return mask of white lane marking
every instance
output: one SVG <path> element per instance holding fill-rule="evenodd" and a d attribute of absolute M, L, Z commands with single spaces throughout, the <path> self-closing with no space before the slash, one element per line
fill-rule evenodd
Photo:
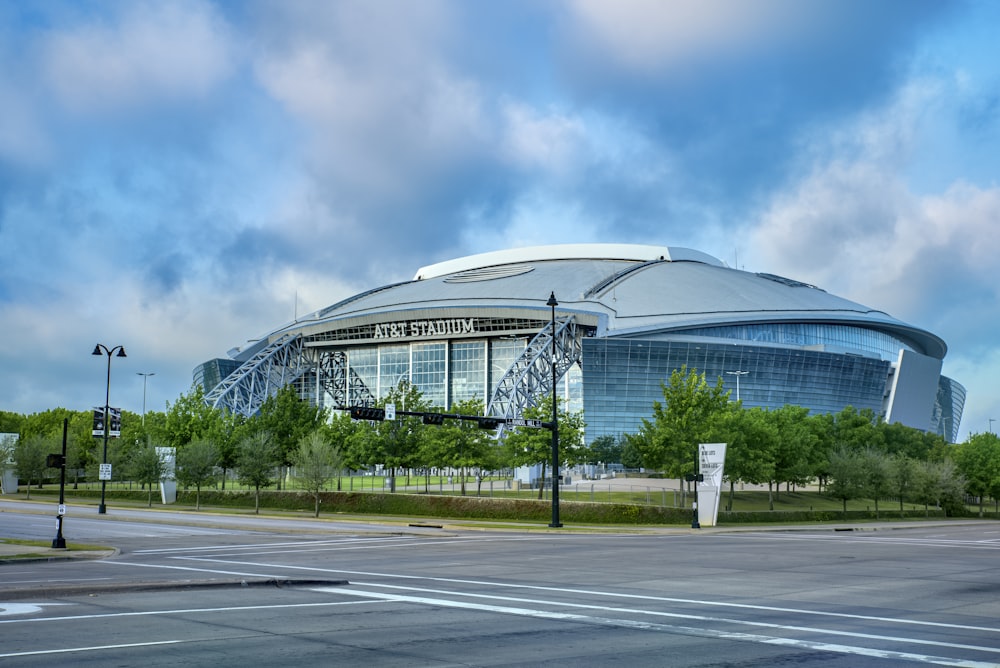
<path fill-rule="evenodd" d="M 437 577 L 297 566 L 283 566 L 275 564 L 269 564 L 234 562 L 198 557 L 174 557 L 178 559 L 209 562 L 232 563 L 247 566 L 292 569 L 335 574 L 390 578 L 406 580 L 419 580 L 502 588 L 546 591 L 588 596 L 642 600 L 693 605 L 754 610 L 859 620 L 950 629 L 980 631 L 995 633 L 1000 632 L 999 627 L 987 627 L 885 617 L 750 604 L 688 599 L 571 588 L 567 588 Z"/>
<path fill-rule="evenodd" d="M 0 620 L 0 624 L 56 622 L 152 616 L 162 616 L 207 613 L 234 612 L 302 608 L 338 607 L 373 603 L 367 601 L 347 601 L 293 604 L 277 604 L 246 606 L 231 606 L 215 608 L 202 608 L 155 610 L 114 613 L 102 613 L 19 619 Z"/>
<path fill-rule="evenodd" d="M 230 550 L 237 554 L 244 550 L 264 549 L 254 554 L 268 554 L 267 548 L 284 547 L 301 547 L 295 553 L 310 551 L 328 551 L 403 547 L 434 546 L 457 544 L 537 540 L 536 537 L 446 539 L 434 537 L 428 541 L 423 535 L 391 538 L 369 538 L 323 541 L 306 541 L 238 546 L 211 546 L 192 548 L 168 548 L 136 551 L 132 554 L 165 554 L 173 552 L 194 553 L 201 551 Z M 309 550 L 310 547 L 322 548 L 317 550 Z M 227 553 L 215 556 L 232 556 Z"/>
<path fill-rule="evenodd" d="M 42 611 L 43 606 L 53 606 L 66 605 L 61 603 L 6 603 L 0 602 L 0 616 L 9 616 L 33 614 Z"/>
<path fill-rule="evenodd" d="M 113 566 L 125 566 L 143 568 L 178 570 L 229 575 L 256 577 L 263 577 L 276 578 L 281 576 L 273 574 L 252 573 L 239 571 L 234 571 L 177 566 L 173 566 L 153 564 L 145 564 L 126 562 L 103 562 L 102 560 L 101 564 Z M 232 564 L 237 562 L 228 562 Z"/>
<path fill-rule="evenodd" d="M 337 545 L 364 542 L 377 542 L 381 546 L 384 542 L 413 541 L 413 537 L 401 537 L 383 538 L 376 538 L 336 539 L 332 540 L 298 541 L 237 545 L 218 545 L 194 547 L 182 547 L 136 550 L 131 554 L 163 554 L 175 552 L 197 552 L 223 550 L 249 550 L 261 548 Z"/>
<path fill-rule="evenodd" d="M 685 613 L 675 613 L 660 611 L 552 601 L 515 597 L 468 593 L 372 583 L 354 582 L 353 586 L 362 586 L 418 592 L 429 594 L 445 595 L 544 605 L 611 612 L 674 618 L 696 621 L 731 624 L 789 631 L 800 631 L 808 633 L 825 634 L 909 644 L 919 644 L 959 649 L 965 649 L 990 653 L 1000 653 L 1000 648 L 880 635 L 838 630 L 728 618 L 715 617 Z M 312 588 L 317 591 L 350 593 L 352 589 L 325 587 Z"/>
<path fill-rule="evenodd" d="M 744 641 L 845 654 L 908 660 L 947 666 L 957 666 L 963 668 L 996 668 L 997 663 L 965 660 L 922 654 L 886 650 L 753 634 L 670 625 L 639 621 L 605 618 L 568 613 L 554 612 L 525 608 L 481 604 L 443 599 L 370 592 L 337 590 L 343 593 L 396 602 L 413 603 L 555 620 L 587 623 L 643 630 L 658 631 L 716 639 Z"/>
<path fill-rule="evenodd" d="M 44 583 L 48 584 L 55 583 L 75 583 L 98 582 L 111 580 L 113 578 L 107 577 L 101 577 L 99 578 L 53 578 L 29 580 L 19 580 L 7 581 L 3 584 L 11 585 L 16 584 L 31 584 Z"/>
<path fill-rule="evenodd" d="M 186 641 L 178 640 L 161 641 L 99 646 L 31 651 L 0 654 L 0 658 L 8 658 L 28 656 L 58 654 L 105 650 L 142 647 L 181 643 Z"/>
<path fill-rule="evenodd" d="M 862 543 L 870 545 L 889 545 L 893 546 L 904 545 L 912 546 L 980 549 L 995 550 L 1000 549 L 1000 544 L 969 540 L 948 539 L 912 538 L 902 538 L 867 536 L 832 536 L 808 534 L 793 535 L 741 534 L 738 537 L 746 539 L 782 541 L 812 541 L 848 543 Z M 718 538 L 723 534 L 719 534 L 711 537 Z"/>

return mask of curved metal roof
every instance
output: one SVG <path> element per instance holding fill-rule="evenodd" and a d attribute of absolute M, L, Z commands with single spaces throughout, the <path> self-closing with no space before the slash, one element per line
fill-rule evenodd
<path fill-rule="evenodd" d="M 813 286 L 770 274 L 758 274 L 734 269 L 704 253 L 684 248 L 619 244 L 580 244 L 515 249 L 460 258 L 420 268 L 414 280 L 367 291 L 316 312 L 271 334 L 269 338 L 292 331 L 316 332 L 342 327 L 352 320 L 399 319 L 413 312 L 467 312 L 481 310 L 513 309 L 524 312 L 539 311 L 536 318 L 548 313 L 547 299 L 553 291 L 559 302 L 558 310 L 596 316 L 599 336 L 643 336 L 699 327 L 762 323 L 819 323 L 852 325 L 885 332 L 911 345 L 918 352 L 941 359 L 948 350 L 943 340 L 931 333 L 898 320 L 881 311 L 833 295 Z"/>

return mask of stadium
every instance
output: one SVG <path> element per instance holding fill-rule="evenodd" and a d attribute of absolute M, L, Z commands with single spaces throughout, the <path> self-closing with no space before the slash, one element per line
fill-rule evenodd
<path fill-rule="evenodd" d="M 704 372 L 711 382 L 720 377 L 733 398 L 747 407 L 804 406 L 814 413 L 837 412 L 848 406 L 871 410 L 884 419 L 956 440 L 966 393 L 959 383 L 940 374 L 947 344 L 932 333 L 808 284 L 771 274 L 740 271 L 707 254 L 687 248 L 623 244 L 575 244 L 512 249 L 464 257 L 420 268 L 410 281 L 373 288 L 303 317 L 195 369 L 194 376 L 210 404 L 249 416 L 257 412 L 266 398 L 290 382 L 304 399 L 325 407 L 372 404 L 405 379 L 417 387 L 431 404 L 447 408 L 465 399 L 480 398 L 491 416 L 517 419 L 526 408 L 550 400 L 553 383 L 570 411 L 583 410 L 588 443 L 601 436 L 635 432 L 663 395 L 661 385 L 681 366 Z"/>

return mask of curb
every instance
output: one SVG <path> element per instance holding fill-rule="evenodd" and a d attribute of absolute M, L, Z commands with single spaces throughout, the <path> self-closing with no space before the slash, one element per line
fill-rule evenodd
<path fill-rule="evenodd" d="M 109 583 L 101 585 L 70 585 L 21 589 L 0 590 L 0 602 L 30 598 L 49 598 L 75 596 L 96 596 L 119 593 L 170 591 L 180 591 L 200 589 L 249 588 L 277 588 L 333 586 L 343 586 L 350 583 L 346 580 L 309 579 L 245 578 L 237 579 L 196 581 L 146 581 L 123 583 Z"/>

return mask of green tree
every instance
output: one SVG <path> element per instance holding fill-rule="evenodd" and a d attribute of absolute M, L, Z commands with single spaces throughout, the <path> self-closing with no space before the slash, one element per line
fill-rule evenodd
<path fill-rule="evenodd" d="M 196 490 L 196 510 L 200 510 L 200 492 L 202 487 L 212 482 L 217 474 L 219 459 L 219 452 L 217 446 L 210 440 L 203 438 L 198 438 L 177 450 L 175 469 L 175 477 L 178 483 L 186 488 L 194 486 Z"/>
<path fill-rule="evenodd" d="M 643 449 L 640 443 L 641 436 L 633 434 L 624 434 L 623 439 L 621 463 L 627 469 L 640 469 L 643 465 L 642 453 Z"/>
<path fill-rule="evenodd" d="M 411 469 L 416 464 L 424 429 L 421 417 L 397 415 L 396 420 L 387 420 L 377 423 L 374 430 L 376 436 L 373 442 L 375 463 L 381 463 L 393 480 L 399 469 Z M 431 407 L 416 386 L 404 379 L 379 402 L 382 407 L 391 404 L 399 411 L 426 411 Z"/>
<path fill-rule="evenodd" d="M 806 485 L 814 475 L 818 453 L 819 439 L 809 422 L 809 410 L 803 407 L 791 405 L 786 405 L 778 409 L 770 412 L 770 417 L 777 430 L 773 481 L 768 481 L 769 489 L 772 482 L 778 490 L 783 482 L 787 485 Z"/>
<path fill-rule="evenodd" d="M 321 427 L 327 441 L 341 454 L 342 464 L 337 470 L 337 490 L 341 491 L 342 487 L 341 475 L 345 466 L 351 468 L 359 468 L 359 464 L 350 459 L 351 445 L 354 434 L 358 432 L 363 423 L 359 423 L 351 419 L 348 411 L 339 411 L 334 413 L 329 421 Z"/>
<path fill-rule="evenodd" d="M 422 464 L 435 467 L 459 470 L 460 494 L 466 495 L 466 480 L 469 468 L 477 468 L 480 473 L 484 467 L 491 465 L 495 443 L 492 432 L 480 429 L 476 422 L 464 420 L 447 419 L 440 426 L 432 426 L 422 429 L 418 457 Z M 482 415 L 484 408 L 481 400 L 474 399 L 464 401 L 454 405 L 451 410 L 454 414 L 465 415 Z"/>
<path fill-rule="evenodd" d="M 148 442 L 134 447 L 128 459 L 128 474 L 132 480 L 146 486 L 148 491 L 147 506 L 151 507 L 153 490 L 165 476 L 166 472 L 165 464 L 152 442 Z"/>
<path fill-rule="evenodd" d="M 943 437 L 932 434 L 898 423 L 889 423 L 881 422 L 876 426 L 882 434 L 885 452 L 894 455 L 903 455 L 912 459 L 921 460 L 927 460 L 936 440 L 944 441 Z"/>
<path fill-rule="evenodd" d="M 31 484 L 35 482 L 41 487 L 46 468 L 46 456 L 56 452 L 54 438 L 35 433 L 25 438 L 20 438 L 14 446 L 15 471 L 19 478 L 26 481 L 27 491 L 27 498 L 30 499 Z"/>
<path fill-rule="evenodd" d="M 0 434 L 20 434 L 22 424 L 24 420 L 24 416 L 10 411 L 0 411 Z"/>
<path fill-rule="evenodd" d="M 277 450 L 270 434 L 261 430 L 246 437 L 239 443 L 237 465 L 237 473 L 241 483 L 254 488 L 255 492 L 255 514 L 259 514 L 259 499 L 260 489 L 271 485 L 273 472 L 279 461 Z"/>
<path fill-rule="evenodd" d="M 319 517 L 321 492 L 333 477 L 337 475 L 343 464 L 343 460 L 340 451 L 329 443 L 321 430 L 316 430 L 303 438 L 294 456 L 294 461 L 297 475 L 306 490 L 313 495 L 315 504 L 314 516 Z"/>
<path fill-rule="evenodd" d="M 263 402 L 259 414 L 251 421 L 256 431 L 265 431 L 271 434 L 279 466 L 287 467 L 292 465 L 294 455 L 301 440 L 321 426 L 325 421 L 325 410 L 301 399 L 293 386 L 289 383 Z M 279 476 L 277 488 L 281 488 L 281 476 Z"/>
<path fill-rule="evenodd" d="M 944 507 L 951 515 L 954 510 L 961 509 L 964 505 L 962 497 L 966 482 L 953 462 L 947 458 L 942 460 L 922 462 L 918 465 L 913 494 L 914 499 L 925 505 L 925 516 L 929 514 L 929 506 L 933 504 L 938 507 Z"/>
<path fill-rule="evenodd" d="M 836 449 L 830 454 L 829 467 L 831 481 L 828 486 L 828 493 L 835 498 L 842 500 L 844 513 L 846 514 L 848 501 L 861 497 L 864 491 L 865 479 L 862 460 L 858 452 L 843 446 Z"/>
<path fill-rule="evenodd" d="M 187 394 L 183 394 L 173 403 L 167 402 L 167 408 L 163 419 L 147 417 L 146 430 L 153 440 L 161 443 L 168 447 L 179 448 L 199 438 L 212 438 L 219 429 L 223 414 L 220 410 L 209 406 L 204 399 L 204 389 L 195 383 Z"/>
<path fill-rule="evenodd" d="M 876 519 L 880 518 L 879 500 L 886 495 L 892 484 L 893 471 L 890 457 L 883 452 L 867 447 L 863 452 L 859 453 L 864 493 L 874 500 Z"/>
<path fill-rule="evenodd" d="M 979 498 L 979 517 L 984 515 L 984 500 L 986 496 L 1000 497 L 1000 437 L 992 433 L 973 434 L 966 442 L 954 447 L 953 458 L 958 470 L 966 482 L 966 491 L 972 496 Z"/>
<path fill-rule="evenodd" d="M 913 496 L 914 490 L 918 483 L 919 471 L 919 465 L 917 461 L 904 454 L 897 454 L 891 458 L 891 467 L 890 490 L 899 499 L 899 507 L 901 518 L 904 513 L 904 500 L 908 499 Z"/>
<path fill-rule="evenodd" d="M 778 429 L 767 410 L 760 408 L 743 409 L 736 404 L 730 404 L 729 409 L 723 414 L 719 427 L 721 440 L 727 443 L 726 457 L 724 471 L 730 487 L 727 510 L 732 510 L 735 494 L 735 482 L 755 484 L 769 483 L 774 479 L 775 455 L 778 445 Z M 773 498 L 770 506 L 773 511 Z"/>
<path fill-rule="evenodd" d="M 849 406 L 833 416 L 832 439 L 837 446 L 842 446 L 858 451 L 871 447 L 881 451 L 885 451 L 884 431 L 880 428 L 878 418 L 871 409 L 866 409 L 859 411 L 853 407 Z"/>
<path fill-rule="evenodd" d="M 671 477 L 680 478 L 694 471 L 698 443 L 717 441 L 714 435 L 718 429 L 718 423 L 728 409 L 728 392 L 723 389 L 723 380 L 719 378 L 714 386 L 709 386 L 704 374 L 685 366 L 672 372 L 669 384 L 661 384 L 665 402 L 654 402 L 652 421 L 643 419 L 641 431 L 644 437 L 638 442 L 643 449 L 643 461 L 647 467 L 663 470 Z"/>
<path fill-rule="evenodd" d="M 513 466 L 532 465 L 541 464 L 541 479 L 545 481 L 547 468 L 552 459 L 552 432 L 548 430 L 523 427 L 516 427 L 508 432 L 504 438 L 505 459 Z M 583 447 L 583 416 L 578 413 L 569 413 L 558 408 L 559 402 L 557 402 L 558 420 L 559 454 L 560 463 L 578 463 L 586 451 Z M 529 408 L 523 411 L 523 418 L 551 421 L 551 405 L 541 405 Z M 544 485 L 539 486 L 539 499 L 543 498 Z"/>
<path fill-rule="evenodd" d="M 624 443 L 624 438 L 617 438 L 612 435 L 603 435 L 594 439 L 590 445 L 590 453 L 592 461 L 596 463 L 599 462 L 606 464 L 611 463 L 622 463 L 622 455 Z"/>

